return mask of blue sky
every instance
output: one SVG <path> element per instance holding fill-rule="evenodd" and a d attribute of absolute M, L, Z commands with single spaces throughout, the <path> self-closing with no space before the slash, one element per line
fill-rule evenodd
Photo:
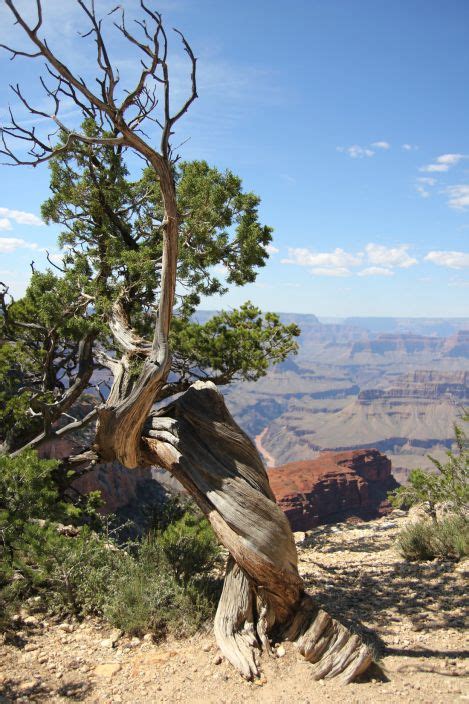
<path fill-rule="evenodd" d="M 322 316 L 374 315 L 419 316 L 464 316 L 469 310 L 469 4 L 464 0 L 316 0 L 266 1 L 165 0 L 159 4 L 168 25 L 183 29 L 199 59 L 199 99 L 181 123 L 174 142 L 190 139 L 180 150 L 184 159 L 204 159 L 221 168 L 230 168 L 242 177 L 245 186 L 262 197 L 261 218 L 275 229 L 271 259 L 254 284 L 202 302 L 204 308 L 231 307 L 249 298 L 264 309 L 310 313 Z M 54 252 L 58 228 L 42 226 L 36 216 L 48 192 L 47 166 L 37 168 L 0 167 L 0 276 L 19 295 L 28 281 L 30 259 L 42 266 L 45 247 Z M 48 0 L 44 2 L 49 42 L 65 60 L 89 76 L 94 58 L 76 34 L 80 16 L 72 0 Z M 19 81 L 31 99 L 43 100 L 35 77 L 41 64 L 0 55 L 0 119 L 5 122 L 7 103 L 16 104 L 7 83 Z M 132 55 L 120 41 L 111 39 L 110 46 L 125 78 L 132 73 Z M 178 49 L 173 56 L 175 98 L 182 96 L 186 79 L 184 58 Z M 14 44 L 16 35 L 5 7 L 0 8 L 0 41 Z M 103 15 L 116 4 L 116 0 L 95 0 Z M 79 118 L 68 105 L 63 112 L 71 126 Z M 20 5 L 33 8 L 33 0 L 23 0 Z M 125 4 L 130 10 L 137 5 L 129 0 Z"/>

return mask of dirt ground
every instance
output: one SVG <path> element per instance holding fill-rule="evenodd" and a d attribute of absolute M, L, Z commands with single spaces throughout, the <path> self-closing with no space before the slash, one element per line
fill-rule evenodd
<path fill-rule="evenodd" d="M 241 702 L 258 702 L 271 704 L 332 702 L 355 703 L 419 702 L 431 704 L 469 702 L 468 664 L 463 660 L 469 650 L 464 621 L 469 565 L 436 562 L 409 564 L 402 560 L 394 548 L 395 536 L 405 517 L 390 517 L 367 523 L 321 527 L 308 536 L 306 546 L 300 548 L 300 570 L 316 600 L 332 614 L 361 632 L 374 649 L 383 671 L 371 672 L 364 681 L 343 687 L 332 681 L 313 681 L 309 667 L 292 644 L 284 644 L 280 658 L 262 657 L 262 678 L 252 683 L 245 682 L 219 654 L 212 635 L 208 633 L 186 640 L 155 644 L 147 637 L 141 640 L 124 637 L 93 620 L 78 624 L 47 621 L 38 615 L 22 613 L 18 620 L 14 636 L 5 638 L 0 645 L 0 702 L 80 702 L 100 704 L 171 702 L 231 704 Z"/>

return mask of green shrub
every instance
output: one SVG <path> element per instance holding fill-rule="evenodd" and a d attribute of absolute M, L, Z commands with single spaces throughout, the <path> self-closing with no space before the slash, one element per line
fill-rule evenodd
<path fill-rule="evenodd" d="M 114 587 L 104 611 L 107 619 L 116 626 L 127 632 L 138 635 L 150 631 L 159 637 L 169 632 L 179 636 L 192 634 L 204 621 L 213 616 L 218 596 L 216 586 L 218 581 L 212 572 L 220 557 L 220 549 L 210 526 L 206 520 L 191 508 L 186 508 L 185 513 L 165 528 L 149 535 L 139 546 L 132 562 L 123 564 L 115 575 Z M 180 515 L 178 511 L 174 515 Z"/>
<path fill-rule="evenodd" d="M 397 544 L 402 556 L 411 561 L 422 560 L 432 560 L 436 558 L 456 560 L 469 556 L 469 521 L 462 516 L 452 515 L 437 522 L 425 520 L 405 527 L 400 533 L 397 540 Z"/>
<path fill-rule="evenodd" d="M 425 503 L 432 518 L 436 521 L 436 507 L 438 503 L 445 503 L 448 509 L 461 516 L 467 516 L 469 511 L 469 443 L 467 435 L 462 428 L 455 426 L 455 434 L 456 450 L 447 452 L 448 460 L 444 463 L 429 457 L 438 472 L 432 473 L 419 469 L 412 470 L 409 476 L 408 484 L 397 489 L 389 494 L 389 499 L 394 506 L 408 508 L 417 504 Z M 463 420 L 468 420 L 466 415 Z"/>
<path fill-rule="evenodd" d="M 215 604 L 205 581 L 195 578 L 188 582 L 180 581 L 168 561 L 157 538 L 149 538 L 143 542 L 135 559 L 122 565 L 115 575 L 104 611 L 105 617 L 115 626 L 129 633 L 140 635 L 150 631 L 160 638 L 169 632 L 177 636 L 192 634 L 196 629 L 214 613 Z"/>
<path fill-rule="evenodd" d="M 126 632 L 140 634 L 151 631 L 160 636 L 168 632 L 180 635 L 191 633 L 214 613 L 217 581 L 212 573 L 221 552 L 207 520 L 192 507 L 173 501 L 165 508 L 157 523 L 158 528 L 139 543 L 119 547 L 102 521 L 100 534 L 87 525 L 80 525 L 71 536 L 60 529 L 60 522 L 82 523 L 90 517 L 84 510 L 61 500 L 54 477 L 58 462 L 40 460 L 33 451 L 14 458 L 0 456 L 0 623 L 6 625 L 9 615 L 30 597 L 40 595 L 43 606 L 53 613 L 81 617 L 88 614 L 100 615 Z"/>
<path fill-rule="evenodd" d="M 178 579 L 185 581 L 208 572 L 215 566 L 220 554 L 220 550 L 208 521 L 192 510 L 187 510 L 181 518 L 168 525 L 166 529 L 156 536 L 156 542 L 161 548 L 168 563 Z"/>

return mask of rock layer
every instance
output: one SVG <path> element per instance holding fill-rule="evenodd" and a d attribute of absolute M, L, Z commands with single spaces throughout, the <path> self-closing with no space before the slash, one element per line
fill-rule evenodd
<path fill-rule="evenodd" d="M 399 486 L 391 472 L 391 461 L 376 449 L 365 449 L 338 453 L 324 452 L 317 459 L 290 463 L 277 468 L 268 470 L 269 480 L 277 501 L 289 520 L 293 530 L 308 530 L 320 524 L 341 521 L 353 517 L 368 520 L 387 513 L 391 508 L 387 498 L 387 492 Z"/>

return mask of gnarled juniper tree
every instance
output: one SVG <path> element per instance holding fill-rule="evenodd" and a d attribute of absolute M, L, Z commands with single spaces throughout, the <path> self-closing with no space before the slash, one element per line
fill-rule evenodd
<path fill-rule="evenodd" d="M 215 623 L 216 638 L 223 653 L 246 678 L 258 675 L 255 647 L 269 648 L 270 636 L 295 640 L 318 678 L 339 676 L 347 683 L 367 668 L 372 658 L 360 639 L 315 606 L 298 573 L 295 546 L 287 520 L 274 501 L 265 469 L 253 444 L 232 419 L 216 386 L 238 378 L 256 379 L 295 348 L 296 326 L 283 326 L 275 314 L 262 315 L 251 303 L 199 325 L 189 319 L 200 297 L 223 289 L 212 268 L 223 264 L 228 282 L 241 285 L 255 279 L 256 267 L 264 265 L 271 230 L 259 224 L 256 195 L 243 192 L 239 179 L 229 172 L 221 173 L 202 162 L 180 164 L 170 145 L 175 126 L 197 97 L 196 59 L 185 37 L 176 30 L 189 59 L 191 89 L 186 101 L 174 109 L 171 101 L 167 35 L 160 15 L 141 0 L 137 32 L 131 31 L 119 7 L 111 13 L 115 28 L 133 47 L 143 67 L 134 87 L 122 90 L 92 1 L 76 0 L 88 25 L 83 35 L 95 43 L 97 75 L 92 85 L 62 62 L 42 35 L 42 1 L 36 0 L 37 19 L 30 25 L 13 0 L 3 0 L 31 44 L 31 52 L 4 47 L 13 57 L 45 58 L 47 75 L 41 82 L 52 105 L 52 115 L 31 105 L 18 86 L 12 88 L 21 102 L 36 118 L 52 118 L 58 133 L 44 139 L 36 128 L 24 125 L 11 114 L 11 124 L 2 128 L 3 152 L 13 165 L 50 163 L 52 196 L 43 206 L 43 218 L 64 226 L 61 242 L 64 249 L 62 272 L 34 272 L 26 295 L 16 303 L 8 298 L 6 286 L 1 297 L 3 346 L 0 361 L 4 401 L 5 448 L 13 454 L 85 427 L 93 429 L 91 446 L 68 460 L 68 467 L 86 467 L 100 461 L 117 460 L 129 469 L 155 463 L 177 477 L 203 510 L 230 556 Z M 109 393 L 74 417 L 77 406 L 104 367 L 113 374 Z M 58 113 L 63 100 L 72 101 L 83 115 L 80 131 L 64 124 Z M 131 180 L 124 164 L 128 151 L 141 156 L 146 166 L 140 179 Z M 159 147 L 141 129 L 149 122 L 160 129 Z M 21 158 L 14 148 L 15 139 L 30 145 L 28 158 Z"/>

